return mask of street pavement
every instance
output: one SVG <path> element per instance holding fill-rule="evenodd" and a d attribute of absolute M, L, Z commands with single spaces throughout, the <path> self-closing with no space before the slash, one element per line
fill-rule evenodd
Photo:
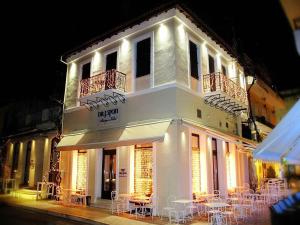
<path fill-rule="evenodd" d="M 77 222 L 59 217 L 48 215 L 43 214 L 28 210 L 10 206 L 4 205 L 6 204 L 1 204 L 0 207 L 0 224 L 3 225 L 81 225 L 79 224 L 84 225 L 87 223 Z"/>

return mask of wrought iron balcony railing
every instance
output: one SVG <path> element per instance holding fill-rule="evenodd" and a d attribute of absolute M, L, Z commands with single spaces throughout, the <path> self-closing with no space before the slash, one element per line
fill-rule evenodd
<path fill-rule="evenodd" d="M 247 92 L 237 84 L 233 81 L 227 78 L 226 76 L 219 72 L 214 73 L 208 74 L 203 76 L 203 89 L 205 94 L 209 93 L 220 92 L 226 93 L 229 96 L 242 103 L 246 105 L 248 105 L 247 96 Z"/>
<path fill-rule="evenodd" d="M 91 77 L 80 81 L 80 97 L 84 97 L 93 94 L 104 91 L 105 90 L 114 89 L 119 90 L 125 92 L 126 80 L 126 74 L 125 74 L 114 69 L 106 71 Z"/>

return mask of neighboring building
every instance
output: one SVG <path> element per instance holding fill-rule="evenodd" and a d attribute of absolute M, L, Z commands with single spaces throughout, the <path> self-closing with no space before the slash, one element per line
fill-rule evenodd
<path fill-rule="evenodd" d="M 278 111 L 285 109 L 285 104 L 283 100 L 276 91 L 271 88 L 271 82 L 266 73 L 267 72 L 262 73 L 262 70 L 256 69 L 258 74 L 255 78 L 251 76 L 247 76 L 247 85 L 249 101 L 251 107 L 252 119 L 243 124 L 243 136 L 260 142 L 269 134 L 279 121 L 278 122 L 277 115 Z M 280 163 L 276 162 L 263 161 L 259 160 L 255 160 L 255 164 L 256 168 L 258 183 L 259 184 L 267 178 L 280 177 Z M 261 78 L 264 77 L 264 80 Z"/>
<path fill-rule="evenodd" d="M 253 77 L 248 77 L 248 81 L 247 88 L 251 90 L 249 90 L 249 97 L 250 97 L 249 101 L 251 105 L 252 114 L 256 124 L 257 130 L 255 130 L 254 124 L 251 128 L 253 134 L 252 139 L 258 141 L 262 141 L 271 131 L 279 121 L 278 121 L 277 117 L 277 113 L 285 109 L 285 105 L 284 101 L 277 92 L 272 89 L 271 87 L 258 76 L 252 87 L 250 87 L 252 82 Z"/>
<path fill-rule="evenodd" d="M 188 10 L 178 5 L 160 8 L 118 30 L 100 37 L 65 56 L 68 67 L 66 82 L 63 118 L 63 137 L 57 148 L 61 150 L 60 168 L 62 175 L 62 188 L 71 189 L 83 189 L 95 200 L 99 198 L 110 199 L 111 191 L 116 190 L 120 193 L 149 195 L 153 193 L 158 199 L 159 209 L 165 205 L 168 196 L 173 195 L 177 197 L 192 198 L 193 193 L 220 191 L 223 196 L 230 190 L 251 182 L 249 173 L 252 168 L 250 151 L 244 148 L 244 144 L 254 144 L 249 140 L 242 138 L 241 120 L 247 120 L 248 103 L 245 78 L 242 66 L 236 61 L 230 48 Z"/>
<path fill-rule="evenodd" d="M 48 181 L 49 179 L 53 182 L 53 173 L 50 167 L 52 165 L 52 161 L 56 145 L 59 140 L 59 134 L 61 119 L 61 106 L 56 106 L 55 104 L 51 104 L 35 100 L 7 104 L 4 115 L 4 120 L 3 129 L 1 135 L 3 160 L 2 175 L 1 177 L 5 179 L 15 179 L 16 188 L 26 187 L 31 188 L 35 188 L 38 182 L 44 180 Z"/>

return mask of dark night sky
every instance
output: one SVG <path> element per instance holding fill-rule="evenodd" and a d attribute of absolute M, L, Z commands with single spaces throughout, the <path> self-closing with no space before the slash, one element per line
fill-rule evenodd
<path fill-rule="evenodd" d="M 144 1 L 130 0 L 116 1 L 110 0 L 103 5 L 104 1 L 78 2 L 72 1 L 68 4 L 56 4 L 51 1 L 38 3 L 13 3 L 5 9 L 8 15 L 2 15 L 2 35 L 5 58 L 1 75 L 0 104 L 17 99 L 39 97 L 47 99 L 49 95 L 57 95 L 61 92 L 65 79 L 65 65 L 59 62 L 60 56 L 65 52 L 125 21 L 141 14 L 166 1 Z M 280 5 L 277 1 L 271 0 L 217 1 L 191 1 L 185 0 L 184 3 L 191 9 L 208 25 L 227 42 L 232 45 L 233 36 L 232 27 L 234 28 L 240 48 L 257 62 L 266 66 L 277 88 L 282 89 L 300 87 L 300 57 L 297 55 L 291 29 Z"/>

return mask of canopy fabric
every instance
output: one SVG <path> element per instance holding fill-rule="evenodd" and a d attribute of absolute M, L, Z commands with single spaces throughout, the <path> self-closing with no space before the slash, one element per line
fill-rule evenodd
<path fill-rule="evenodd" d="M 64 136 L 57 146 L 57 150 L 70 150 L 91 149 L 109 147 L 127 146 L 129 145 L 140 144 L 148 142 L 151 142 L 163 139 L 166 132 L 171 122 L 171 120 L 168 121 L 160 122 L 144 124 L 127 127 L 108 129 L 78 134 L 72 134 Z"/>
<path fill-rule="evenodd" d="M 282 157 L 291 158 L 292 154 L 296 154 L 295 151 L 300 153 L 300 148 L 296 149 L 295 144 L 300 137 L 300 100 L 299 99 L 295 105 L 292 108 L 277 125 L 262 143 L 258 146 L 254 152 L 254 158 L 269 161 L 276 161 L 280 162 Z"/>

